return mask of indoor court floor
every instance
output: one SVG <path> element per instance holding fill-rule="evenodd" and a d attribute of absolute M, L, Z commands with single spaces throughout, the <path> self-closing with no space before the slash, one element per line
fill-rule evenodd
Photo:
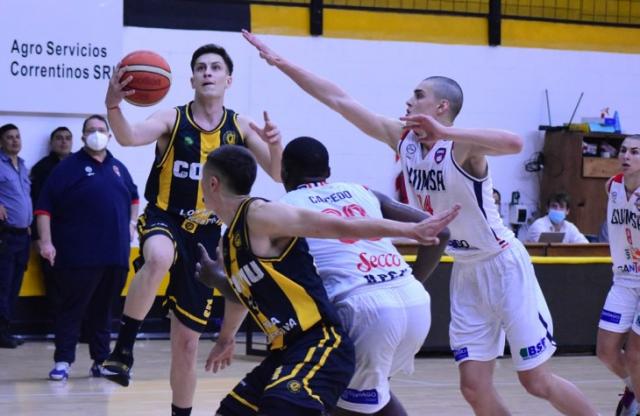
<path fill-rule="evenodd" d="M 90 378 L 88 374 L 90 363 L 86 344 L 79 344 L 77 357 L 68 382 L 48 381 L 47 376 L 52 366 L 53 342 L 27 342 L 16 350 L 0 349 L 0 415 L 34 415 L 145 416 L 168 415 L 171 397 L 169 382 L 169 342 L 165 340 L 137 341 L 135 352 L 136 360 L 132 383 L 127 389 L 102 379 Z M 392 389 L 412 416 L 433 415 L 469 415 L 473 414 L 457 389 L 457 369 L 452 359 L 447 357 L 416 358 L 416 370 L 412 376 L 398 375 L 392 381 Z M 576 383 L 594 403 L 602 415 L 613 415 L 622 389 L 622 382 L 618 380 L 593 356 L 562 356 L 551 359 L 552 369 L 558 374 Z M 192 416 L 213 415 L 219 402 L 236 383 L 259 361 L 260 357 L 244 355 L 244 344 L 239 343 L 236 350 L 238 354 L 230 367 L 215 375 L 204 371 L 204 362 L 213 343 L 208 340 L 201 340 L 199 349 L 198 384 Z M 514 415 L 554 415 L 559 414 L 547 403 L 529 396 L 518 383 L 509 358 L 497 361 L 495 380 L 498 389 Z"/>

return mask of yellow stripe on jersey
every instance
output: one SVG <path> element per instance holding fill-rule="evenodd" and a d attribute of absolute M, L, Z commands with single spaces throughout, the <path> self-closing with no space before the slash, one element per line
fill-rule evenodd
<path fill-rule="evenodd" d="M 316 373 L 326 362 L 328 357 L 332 351 L 338 347 L 341 343 L 341 336 L 337 333 L 333 327 L 331 327 L 331 332 L 335 339 L 335 341 L 331 347 L 326 348 L 321 358 L 318 362 L 307 375 L 303 379 L 303 386 L 310 396 L 322 403 L 322 401 L 318 395 L 314 394 L 309 386 L 309 381 Z M 327 328 L 323 325 L 323 331 L 325 335 L 325 339 L 328 339 Z"/>
<path fill-rule="evenodd" d="M 165 163 L 162 168 L 159 177 L 159 186 L 156 204 L 157 207 L 163 210 L 167 210 L 169 203 L 169 198 L 171 189 L 171 185 L 173 177 L 172 166 L 173 168 L 175 149 L 172 145 L 169 151 L 165 158 Z"/>
<path fill-rule="evenodd" d="M 242 129 L 241 128 L 238 121 L 238 114 L 236 113 L 234 113 L 232 120 L 234 125 L 239 133 L 240 135 L 240 142 L 243 143 L 244 143 L 245 140 Z"/>
<path fill-rule="evenodd" d="M 258 406 L 252 404 L 248 402 L 248 401 L 241 397 L 236 393 L 232 390 L 229 395 L 239 402 L 253 410 L 254 412 L 258 412 Z"/>
<path fill-rule="evenodd" d="M 177 115 L 176 118 L 175 123 L 173 127 L 170 139 L 166 149 L 165 149 L 163 154 L 156 166 L 160 167 L 164 164 L 171 149 L 173 149 L 173 144 L 175 140 L 180 123 L 181 117 L 180 111 L 176 108 Z"/>
<path fill-rule="evenodd" d="M 269 274 L 275 282 L 285 294 L 294 309 L 302 330 L 306 330 L 310 328 L 322 319 L 320 312 L 315 301 L 302 286 L 296 283 L 276 270 L 271 262 L 260 260 L 259 263 Z"/>
<path fill-rule="evenodd" d="M 221 146 L 221 140 L 219 127 L 224 124 L 220 124 L 215 132 L 200 132 L 200 162 L 201 166 L 205 166 L 208 154 Z M 197 211 L 206 209 L 203 199 L 202 187 L 198 186 L 196 205 L 196 209 Z M 223 121 L 226 116 L 226 111 L 224 116 Z"/>

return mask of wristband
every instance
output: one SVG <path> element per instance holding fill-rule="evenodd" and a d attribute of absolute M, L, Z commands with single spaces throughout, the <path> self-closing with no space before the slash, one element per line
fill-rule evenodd
<path fill-rule="evenodd" d="M 115 105 L 117 106 L 107 107 L 108 112 L 110 110 L 114 110 L 118 109 L 118 110 L 120 109 L 119 105 Z"/>

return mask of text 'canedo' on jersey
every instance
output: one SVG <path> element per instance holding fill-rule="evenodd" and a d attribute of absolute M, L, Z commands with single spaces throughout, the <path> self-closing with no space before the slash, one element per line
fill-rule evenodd
<path fill-rule="evenodd" d="M 448 225 L 450 236 L 446 252 L 459 262 L 479 261 L 495 255 L 508 247 L 515 238 L 513 232 L 503 224 L 493 198 L 493 187 L 488 168 L 485 177 L 475 178 L 468 173 L 456 162 L 453 153 L 454 141 L 438 140 L 424 156 L 421 143 L 412 130 L 400 142 L 398 147 L 405 183 L 410 204 L 432 214 L 451 208 L 456 203 L 462 204 L 459 215 Z"/>
<path fill-rule="evenodd" d="M 247 198 L 239 207 L 223 238 L 223 253 L 225 270 L 232 288 L 246 307 L 256 323 L 266 335 L 271 349 L 279 349 L 289 345 L 305 331 L 320 323 L 338 325 L 338 319 L 334 309 L 329 300 L 316 269 L 305 239 L 294 237 L 278 257 L 266 258 L 256 256 L 251 249 L 247 219 L 247 213 L 250 205 L 257 198 Z"/>
<path fill-rule="evenodd" d="M 237 121 L 237 114 L 232 110 L 223 108 L 223 115 L 220 122 L 213 130 L 209 131 L 201 128 L 194 120 L 191 108 L 193 101 L 186 105 L 177 107 L 177 115 L 168 146 L 162 155 L 156 150 L 156 159 L 149 175 L 145 191 L 145 198 L 152 204 L 165 211 L 197 221 L 198 213 L 207 212 L 204 206 L 203 197 L 199 182 L 202 174 L 202 169 L 210 152 L 226 144 L 246 146 Z"/>

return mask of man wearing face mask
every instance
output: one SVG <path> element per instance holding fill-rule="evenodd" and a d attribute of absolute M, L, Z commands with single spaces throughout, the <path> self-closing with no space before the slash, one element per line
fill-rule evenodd
<path fill-rule="evenodd" d="M 53 267 L 53 284 L 56 295 L 54 303 L 55 365 L 48 375 L 51 380 L 67 380 L 70 366 L 75 361 L 75 351 L 82 326 L 89 341 L 90 356 L 95 361 L 90 370 L 91 376 L 98 377 L 102 375 L 101 364 L 109 353 L 111 308 L 115 298 L 119 296 L 126 278 L 130 253 L 130 242 L 134 235 L 134 228 L 138 213 L 138 194 L 127 168 L 106 149 L 111 136 L 106 119 L 99 115 L 92 115 L 84 121 L 82 139 L 84 147 L 61 161 L 45 182 L 35 209 L 40 239 L 40 253 Z"/>
<path fill-rule="evenodd" d="M 573 223 L 565 219 L 569 212 L 570 202 L 570 196 L 565 192 L 559 192 L 550 197 L 547 205 L 548 211 L 547 215 L 534 221 L 529 228 L 526 242 L 538 242 L 542 232 L 560 232 L 564 233 L 563 243 L 588 243 L 587 239 Z"/>

